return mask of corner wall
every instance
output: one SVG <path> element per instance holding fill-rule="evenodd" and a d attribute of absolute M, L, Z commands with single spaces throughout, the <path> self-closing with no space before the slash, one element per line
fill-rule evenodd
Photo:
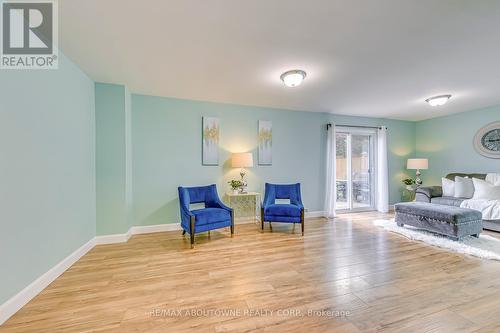
<path fill-rule="evenodd" d="M 476 152 L 473 145 L 473 138 L 477 131 L 482 127 L 494 121 L 500 121 L 500 106 L 490 107 L 422 121 L 416 123 L 416 143 L 417 157 L 429 158 L 429 170 L 422 171 L 422 177 L 425 185 L 437 185 L 441 184 L 441 178 L 447 174 L 453 172 L 477 173 L 500 172 L 500 160 L 485 157 Z"/>
<path fill-rule="evenodd" d="M 96 134 L 96 160 L 97 220 L 96 225 L 97 235 L 123 234 L 127 232 L 132 224 L 132 195 L 131 114 L 131 105 L 130 94 L 127 88 L 121 85 L 95 83 L 95 92 Z"/>
<path fill-rule="evenodd" d="M 1 270 L 0 304 L 5 302 L 95 236 L 95 130 L 94 107 L 94 83 L 82 71 L 60 52 L 59 70 L 1 70 L 0 81 L 0 263 Z"/>

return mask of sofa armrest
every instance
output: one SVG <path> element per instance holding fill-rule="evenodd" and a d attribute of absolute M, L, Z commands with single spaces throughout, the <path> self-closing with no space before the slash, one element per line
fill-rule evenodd
<path fill-rule="evenodd" d="M 432 198 L 437 197 L 441 197 L 442 195 L 442 187 L 440 186 L 429 186 L 425 187 L 420 187 L 416 189 L 416 201 L 423 202 L 430 202 Z"/>

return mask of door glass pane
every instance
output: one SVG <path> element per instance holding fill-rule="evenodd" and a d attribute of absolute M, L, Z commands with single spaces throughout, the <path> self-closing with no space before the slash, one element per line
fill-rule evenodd
<path fill-rule="evenodd" d="M 336 177 L 337 199 L 337 209 L 349 209 L 348 194 L 348 170 L 347 137 L 348 135 L 344 133 L 336 133 Z"/>
<path fill-rule="evenodd" d="M 370 208 L 372 205 L 371 201 L 372 195 L 371 196 L 370 153 L 370 135 L 365 135 L 351 134 L 351 167 L 352 189 L 352 208 Z"/>

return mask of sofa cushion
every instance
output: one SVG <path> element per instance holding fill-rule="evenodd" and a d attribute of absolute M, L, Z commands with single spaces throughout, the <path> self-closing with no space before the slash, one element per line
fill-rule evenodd
<path fill-rule="evenodd" d="M 485 179 L 487 175 L 485 174 L 474 173 L 470 174 L 460 173 L 451 173 L 446 175 L 446 178 L 454 181 L 456 176 L 472 178 Z"/>
<path fill-rule="evenodd" d="M 451 206 L 460 207 L 461 203 L 465 200 L 465 198 L 447 197 L 433 197 L 435 198 L 431 198 L 431 203 L 435 204 Z"/>
<path fill-rule="evenodd" d="M 486 176 L 485 181 L 486 181 L 491 184 L 495 186 L 500 186 L 500 173 L 488 173 Z M 476 178 L 475 176 L 474 178 Z M 480 177 L 479 179 L 481 179 Z"/>
<path fill-rule="evenodd" d="M 268 205 L 265 209 L 265 215 L 279 216 L 294 217 L 300 217 L 301 213 L 301 211 L 300 207 L 295 205 L 289 204 L 270 204 L 272 205 Z"/>
<path fill-rule="evenodd" d="M 202 209 L 199 209 L 191 211 L 195 216 L 196 225 L 201 225 L 231 220 L 230 212 L 227 210 L 219 208 L 206 208 Z"/>

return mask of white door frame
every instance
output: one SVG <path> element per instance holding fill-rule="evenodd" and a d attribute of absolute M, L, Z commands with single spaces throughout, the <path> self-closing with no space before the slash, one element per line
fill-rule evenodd
<path fill-rule="evenodd" d="M 338 209 L 338 213 L 344 213 L 368 211 L 372 211 L 376 210 L 377 179 L 376 175 L 377 169 L 377 134 L 376 129 L 372 129 L 352 127 L 336 127 L 336 133 L 347 134 L 346 145 L 347 173 L 347 201 L 348 209 Z M 352 135 L 364 135 L 369 136 L 370 155 L 369 162 L 370 198 L 370 207 L 363 207 L 353 208 L 352 191 L 352 160 L 351 141 Z"/>

